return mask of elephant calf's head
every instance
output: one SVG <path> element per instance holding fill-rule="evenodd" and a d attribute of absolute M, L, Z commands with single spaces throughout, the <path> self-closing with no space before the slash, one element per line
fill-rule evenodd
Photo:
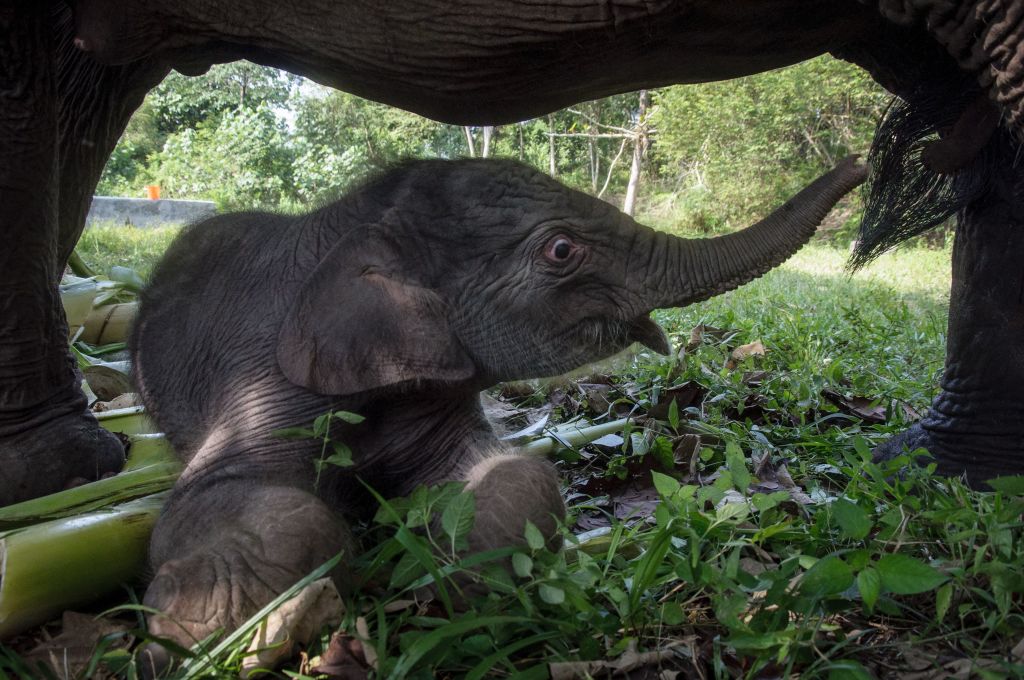
<path fill-rule="evenodd" d="M 806 241 L 835 202 L 864 179 L 865 170 L 849 158 L 761 222 L 741 232 L 714 239 L 684 240 L 644 227 L 604 202 L 565 187 L 532 168 L 508 161 L 425 161 L 410 163 L 363 187 L 318 215 L 324 223 L 339 222 L 340 238 L 308 277 L 280 332 L 278 359 L 289 380 L 321 393 L 341 395 L 423 381 L 457 382 L 480 388 L 498 381 L 558 374 L 618 352 L 636 341 L 664 354 L 670 349 L 664 333 L 647 316 L 652 309 L 686 305 L 735 288 L 782 262 Z"/>

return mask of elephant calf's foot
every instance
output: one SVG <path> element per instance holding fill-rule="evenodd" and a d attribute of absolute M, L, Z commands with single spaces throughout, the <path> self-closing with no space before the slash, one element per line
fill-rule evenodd
<path fill-rule="evenodd" d="M 218 631 L 231 632 L 305 576 L 340 552 L 344 553 L 342 564 L 330 574 L 341 591 L 347 589 L 353 579 L 345 567 L 356 548 L 347 524 L 314 495 L 295 488 L 262 486 L 257 484 L 224 482 L 197 494 L 182 493 L 172 498 L 155 530 L 150 554 L 157 571 L 145 594 L 144 605 L 162 613 L 148 617 L 149 633 L 188 648 Z M 139 655 L 140 669 L 150 677 L 160 677 L 172 660 L 165 649 L 152 643 Z"/>
<path fill-rule="evenodd" d="M 268 562 L 266 555 L 229 543 L 212 552 L 195 553 L 163 564 L 146 592 L 144 604 L 162 613 L 148 616 L 148 631 L 157 638 L 167 640 L 187 649 L 218 631 L 230 633 L 246 622 L 254 614 L 297 582 L 316 566 Z M 139 670 L 148 678 L 162 677 L 176 665 L 176 659 L 160 643 L 154 642 L 145 646 L 138 655 Z"/>
<path fill-rule="evenodd" d="M 474 526 L 468 538 L 470 552 L 477 552 L 510 545 L 524 545 L 526 522 L 532 522 L 546 539 L 549 547 L 554 550 L 560 547 L 559 522 L 565 517 L 565 508 L 554 468 L 545 460 L 523 455 L 498 455 L 474 465 L 467 475 L 467 489 L 474 493 L 476 510 Z"/>
<path fill-rule="evenodd" d="M 148 617 L 148 630 L 154 637 L 171 641 L 187 649 L 220 629 L 231 631 L 298 580 L 303 574 L 279 568 L 275 565 L 261 564 L 259 556 L 236 549 L 229 544 L 214 552 L 196 553 L 170 561 L 161 566 L 145 595 L 144 604 L 163 613 Z M 149 643 L 138 653 L 139 669 L 145 678 L 165 677 L 175 664 L 175 658 L 159 643 Z"/>
<path fill-rule="evenodd" d="M 120 470 L 126 461 L 124 448 L 117 436 L 102 428 L 91 414 L 79 412 L 62 415 L 26 430 L 0 437 L 0 507 L 57 492 L 83 480 L 92 481 Z"/>

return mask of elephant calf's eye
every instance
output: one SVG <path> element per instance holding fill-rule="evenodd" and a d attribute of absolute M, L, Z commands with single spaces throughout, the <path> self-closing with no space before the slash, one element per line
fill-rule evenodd
<path fill-rule="evenodd" d="M 545 255 L 548 260 L 557 263 L 563 263 L 569 260 L 577 250 L 577 246 L 565 236 L 557 236 L 549 241 L 545 249 Z"/>

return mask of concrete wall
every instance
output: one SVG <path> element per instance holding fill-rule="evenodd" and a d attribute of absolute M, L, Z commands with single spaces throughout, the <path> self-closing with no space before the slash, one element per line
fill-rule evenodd
<path fill-rule="evenodd" d="M 166 199 L 157 200 L 117 197 L 94 196 L 86 222 L 87 227 L 97 222 L 112 222 L 120 224 L 129 223 L 140 228 L 160 226 L 168 224 L 188 224 L 216 214 L 215 204 L 210 201 L 197 201 Z"/>

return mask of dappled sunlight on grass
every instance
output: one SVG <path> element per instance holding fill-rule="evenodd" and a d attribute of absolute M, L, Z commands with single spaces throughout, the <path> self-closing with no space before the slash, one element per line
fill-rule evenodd
<path fill-rule="evenodd" d="M 921 294 L 940 302 L 948 304 L 951 253 L 949 249 L 903 248 L 883 255 L 863 269 L 850 273 L 846 268 L 849 257 L 848 251 L 822 245 L 812 244 L 801 250 L 780 268 L 785 271 L 796 271 L 819 276 L 850 277 L 855 282 L 886 285 L 895 292 Z"/>
<path fill-rule="evenodd" d="M 85 230 L 76 247 L 77 252 L 85 262 L 90 267 L 98 274 L 105 275 L 112 266 L 125 266 L 136 270 L 145 280 L 154 266 L 180 231 L 181 227 L 176 225 L 142 228 L 110 222 L 94 225 Z"/>
<path fill-rule="evenodd" d="M 737 331 L 733 346 L 760 339 L 767 349 L 767 359 L 760 364 L 779 378 L 778 393 L 788 409 L 799 411 L 810 404 L 821 405 L 820 391 L 828 387 L 888 402 L 897 402 L 922 412 L 933 397 L 944 360 L 946 319 L 948 311 L 949 251 L 910 249 L 887 254 L 861 272 L 850 275 L 845 269 L 847 251 L 811 244 L 781 267 L 740 289 L 684 309 L 659 311 L 656 316 L 677 346 L 687 343 L 692 328 L 700 324 Z"/>

